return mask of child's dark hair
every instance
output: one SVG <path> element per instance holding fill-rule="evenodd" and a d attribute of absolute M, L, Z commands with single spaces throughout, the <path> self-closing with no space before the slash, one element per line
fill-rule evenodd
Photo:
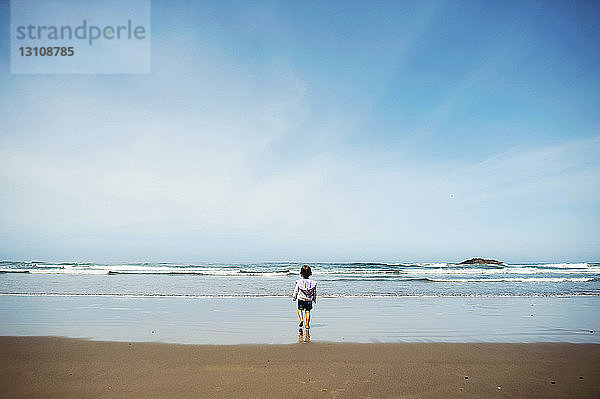
<path fill-rule="evenodd" d="M 308 278 L 312 275 L 312 271 L 309 265 L 303 265 L 301 269 L 300 273 L 303 278 Z"/>

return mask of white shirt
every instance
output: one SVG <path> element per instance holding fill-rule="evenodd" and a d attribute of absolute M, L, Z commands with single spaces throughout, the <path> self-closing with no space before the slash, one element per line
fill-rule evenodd
<path fill-rule="evenodd" d="M 317 282 L 313 280 L 309 279 L 302 278 L 297 280 L 296 283 L 293 295 L 293 300 L 299 299 L 305 301 L 312 301 L 316 303 L 316 288 Z"/>

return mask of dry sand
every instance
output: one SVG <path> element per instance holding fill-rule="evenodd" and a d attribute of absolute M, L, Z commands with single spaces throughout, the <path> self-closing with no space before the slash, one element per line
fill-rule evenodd
<path fill-rule="evenodd" d="M 0 337 L 0 398 L 194 398 L 199 397 L 232 398 L 448 398 L 458 397 L 485 398 L 499 397 L 522 398 L 600 398 L 600 344 L 541 343 L 537 344 L 459 344 L 425 343 L 375 344 L 309 343 L 282 345 L 202 346 L 149 343 L 100 342 L 60 338 L 35 337 Z"/>

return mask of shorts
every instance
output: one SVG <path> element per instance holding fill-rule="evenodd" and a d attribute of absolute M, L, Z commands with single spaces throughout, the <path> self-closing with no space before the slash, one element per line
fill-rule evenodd
<path fill-rule="evenodd" d="M 311 310 L 313 305 L 312 301 L 310 301 L 298 300 L 298 309 L 301 310 L 309 311 Z"/>

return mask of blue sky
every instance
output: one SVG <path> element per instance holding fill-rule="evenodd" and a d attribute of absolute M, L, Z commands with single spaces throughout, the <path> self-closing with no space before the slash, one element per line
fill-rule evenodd
<path fill-rule="evenodd" d="M 9 259 L 120 261 L 211 261 L 320 260 L 456 261 L 473 256 L 495 257 L 510 262 L 541 261 L 591 261 L 600 259 L 600 4 L 592 2 L 319 2 L 315 1 L 213 2 L 152 1 L 152 74 L 131 75 L 11 75 L 9 69 L 9 8 L 7 2 L 0 4 L 0 234 L 0 258 Z"/>

